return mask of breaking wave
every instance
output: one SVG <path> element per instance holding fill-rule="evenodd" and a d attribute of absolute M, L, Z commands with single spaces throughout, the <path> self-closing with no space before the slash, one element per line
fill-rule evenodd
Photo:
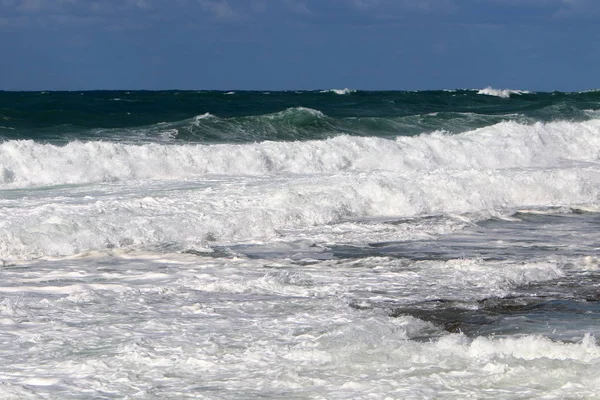
<path fill-rule="evenodd" d="M 530 94 L 531 92 L 523 90 L 500 89 L 496 89 L 489 87 L 480 90 L 476 93 L 479 94 L 493 96 L 504 98 L 508 98 L 512 95 Z"/>
<path fill-rule="evenodd" d="M 600 119 L 581 122 L 559 122 L 528 125 L 515 122 L 505 122 L 456 135 L 439 132 L 412 137 L 400 136 L 392 140 L 374 137 L 355 137 L 343 135 L 323 140 L 237 144 L 203 145 L 199 144 L 171 145 L 154 143 L 137 145 L 99 141 L 82 142 L 74 141 L 62 146 L 38 143 L 31 140 L 6 141 L 0 144 L 0 187 L 11 188 L 138 179 L 162 179 L 192 177 L 208 175 L 250 175 L 305 174 L 385 170 L 403 174 L 441 170 L 474 170 L 553 167 L 565 162 L 585 162 L 596 163 L 600 158 Z M 291 117 L 313 121 L 323 119 L 322 114 L 309 110 Z M 287 116 L 283 113 L 271 117 L 286 120 Z M 200 120 L 210 120 L 216 117 L 205 115 Z"/>

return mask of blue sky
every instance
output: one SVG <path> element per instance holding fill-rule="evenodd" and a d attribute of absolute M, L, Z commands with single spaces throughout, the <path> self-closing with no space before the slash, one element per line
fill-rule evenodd
<path fill-rule="evenodd" d="M 382 90 L 401 90 L 492 87 L 517 89 L 574 91 L 600 87 L 600 1 L 596 0 L 0 0 L 0 90 L 165 89 L 259 89 L 270 90 L 344 88 Z"/>

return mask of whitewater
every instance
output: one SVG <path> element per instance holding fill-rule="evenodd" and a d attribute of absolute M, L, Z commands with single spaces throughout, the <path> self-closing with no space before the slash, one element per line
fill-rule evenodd
<path fill-rule="evenodd" d="M 323 399 L 530 399 L 595 398 L 600 388 L 600 349 L 596 339 L 600 309 L 600 98 L 598 92 L 544 93 L 488 89 L 431 92 L 366 92 L 337 89 L 309 92 L 166 92 L 0 93 L 0 269 L 0 353 L 4 361 L 0 374 L 0 397 L 8 399 L 39 398 L 251 399 L 256 398 Z M 51 122 L 45 109 L 55 109 Z M 26 95 L 27 103 L 14 100 Z"/>

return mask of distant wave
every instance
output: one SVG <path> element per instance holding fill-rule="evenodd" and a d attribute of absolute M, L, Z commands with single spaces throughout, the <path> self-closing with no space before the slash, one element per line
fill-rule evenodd
<path fill-rule="evenodd" d="M 127 102 L 131 103 L 138 102 L 134 99 L 130 99 L 116 98 L 115 98 L 111 98 L 110 101 L 114 101 Z"/>
<path fill-rule="evenodd" d="M 493 96 L 504 98 L 508 98 L 512 95 L 517 95 L 528 94 L 532 92 L 522 90 L 500 89 L 496 89 L 489 87 L 480 90 L 476 93 L 479 94 Z"/>
<path fill-rule="evenodd" d="M 194 118 L 196 121 L 204 119 L 212 118 L 216 118 L 215 116 L 207 112 L 207 113 L 202 114 L 195 117 Z"/>
<path fill-rule="evenodd" d="M 322 90 L 321 93 L 334 93 L 340 95 L 345 95 L 349 94 L 354 93 L 357 91 L 355 90 L 347 88 L 346 88 L 344 89 L 334 89 Z"/>

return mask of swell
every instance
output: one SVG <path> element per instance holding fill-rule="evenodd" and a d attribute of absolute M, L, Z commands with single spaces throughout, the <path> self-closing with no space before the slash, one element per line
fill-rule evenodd
<path fill-rule="evenodd" d="M 532 123 L 537 121 L 548 122 L 559 120 L 582 121 L 597 117 L 600 106 L 600 92 L 592 91 L 577 93 L 531 93 L 486 89 L 481 91 L 473 90 L 397 92 L 340 91 L 341 95 L 335 91 L 289 92 L 74 92 L 26 93 L 0 92 L 0 140 L 32 139 L 41 142 L 61 144 L 76 140 L 105 140 L 135 143 L 169 141 L 207 143 L 246 142 L 266 140 L 302 140 L 321 139 L 342 133 L 359 136 L 384 136 L 411 135 L 443 129 L 454 133 L 467 131 L 507 120 Z"/>
<path fill-rule="evenodd" d="M 121 141 L 127 137 L 131 141 L 139 141 L 143 138 L 151 141 L 181 143 L 244 143 L 262 141 L 299 141 L 327 139 L 338 135 L 387 137 L 410 136 L 441 130 L 452 133 L 459 133 L 507 120 L 517 120 L 529 123 L 529 119 L 519 115 L 482 115 L 473 113 L 439 112 L 422 115 L 412 115 L 400 117 L 375 117 L 371 116 L 334 118 L 326 115 L 320 111 L 308 108 L 298 107 L 266 115 L 223 118 L 207 113 L 188 120 L 172 123 L 161 124 L 146 128 L 130 130 L 126 132 L 114 132 L 111 138 Z"/>
<path fill-rule="evenodd" d="M 0 125 L 0 140 L 35 140 L 36 142 L 63 145 L 73 141 L 108 141 L 127 144 L 166 143 L 176 144 L 195 143 L 215 144 L 220 143 L 249 143 L 263 141 L 295 141 L 320 140 L 342 135 L 365 137 L 370 136 L 388 138 L 400 136 L 412 136 L 439 131 L 450 133 L 461 133 L 507 121 L 513 121 L 526 124 L 559 120 L 582 121 L 600 117 L 600 110 L 591 109 L 581 110 L 559 103 L 537 111 L 535 117 L 520 113 L 490 115 L 468 112 L 436 112 L 398 117 L 355 116 L 339 118 L 330 117 L 318 110 L 302 107 L 287 109 L 280 112 L 265 115 L 232 117 L 226 118 L 207 113 L 188 119 L 169 123 L 163 122 L 148 126 L 122 128 L 81 130 L 77 127 L 70 125 L 36 130 L 34 133 Z M 557 114 L 566 118 L 554 118 Z"/>
<path fill-rule="evenodd" d="M 317 140 L 339 135 L 392 137 L 399 136 L 410 136 L 441 130 L 453 133 L 459 133 L 507 120 L 517 120 L 523 122 L 535 121 L 518 114 L 487 115 L 468 112 L 441 112 L 393 117 L 362 116 L 336 117 L 327 116 L 319 110 L 303 107 L 294 107 L 275 113 L 252 116 L 222 117 L 207 113 L 183 120 L 172 122 L 161 122 L 153 125 L 125 128 L 99 128 L 84 130 L 72 125 L 66 125 L 35 130 L 35 136 L 29 130 L 20 130 L 0 125 L 0 135 L 5 140 L 23 140 L 32 139 L 40 142 L 63 144 L 76 140 L 83 141 L 106 140 L 123 143 L 244 143 L 269 140 L 276 141 Z"/>

